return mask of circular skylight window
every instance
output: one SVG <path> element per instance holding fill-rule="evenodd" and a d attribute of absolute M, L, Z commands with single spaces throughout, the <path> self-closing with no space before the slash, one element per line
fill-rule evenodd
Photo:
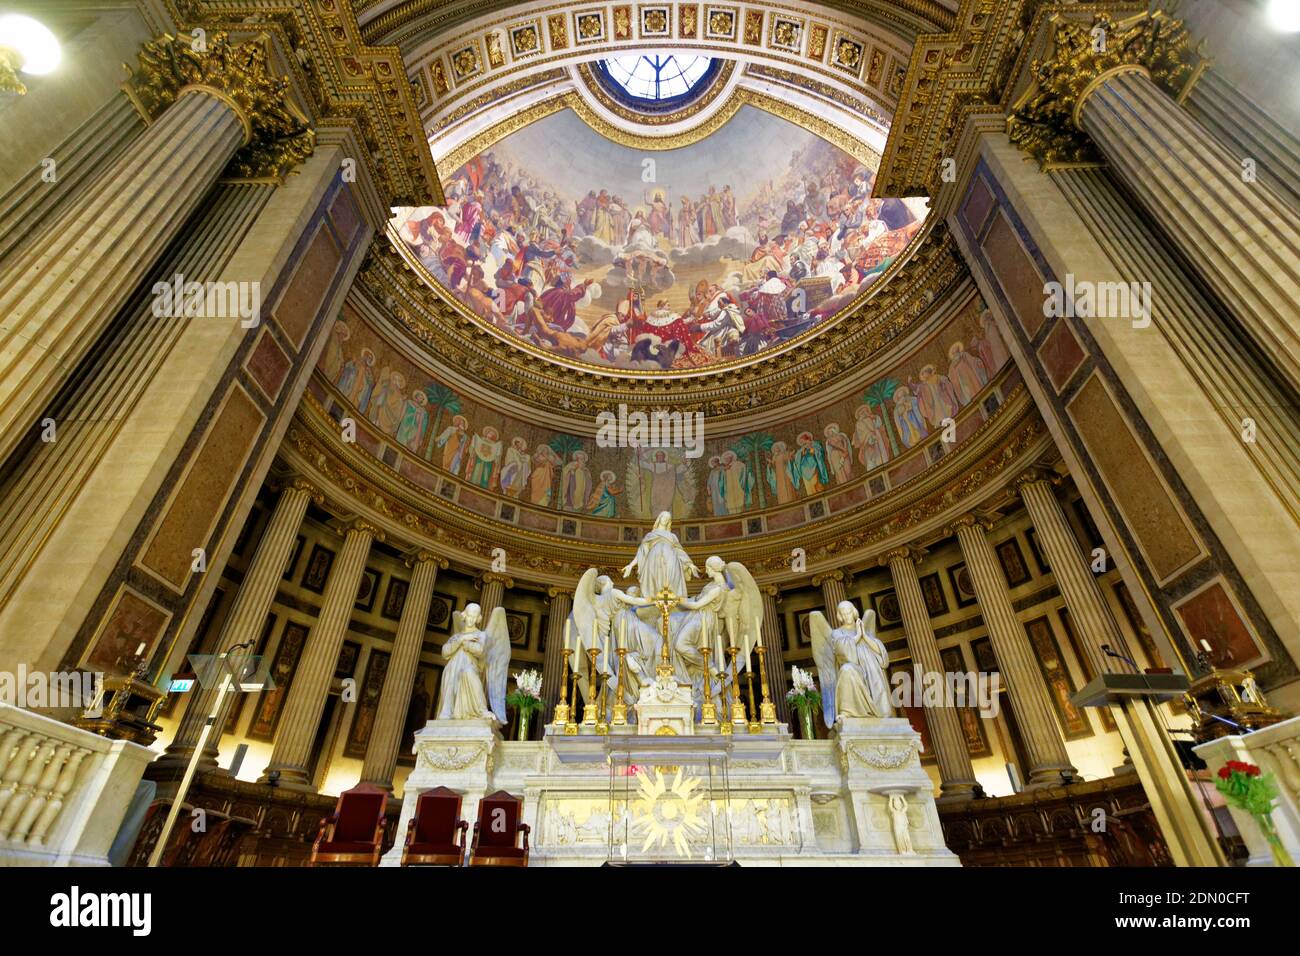
<path fill-rule="evenodd" d="M 712 57 L 645 52 L 607 58 L 602 64 L 609 78 L 629 96 L 640 100 L 661 101 L 679 98 L 691 92 L 707 77 L 711 75 Z"/>

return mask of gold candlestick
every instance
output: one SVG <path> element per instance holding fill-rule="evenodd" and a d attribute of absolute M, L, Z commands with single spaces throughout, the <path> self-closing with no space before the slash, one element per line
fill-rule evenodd
<path fill-rule="evenodd" d="M 760 713 L 761 724 L 777 724 L 775 706 L 769 698 L 765 664 L 765 647 L 759 642 L 755 647 L 759 658 L 761 702 Z"/>
<path fill-rule="evenodd" d="M 616 701 L 614 706 L 612 722 L 613 726 L 627 726 L 627 706 L 625 702 L 624 677 L 624 669 L 626 665 L 626 657 L 627 651 L 625 647 L 619 647 L 617 651 L 619 662 L 619 669 L 616 694 Z"/>
<path fill-rule="evenodd" d="M 728 697 L 730 704 L 731 721 L 742 725 L 747 722 L 744 705 L 739 692 L 737 662 L 738 648 L 734 646 L 728 646 L 727 651 L 730 656 L 731 682 Z"/>
<path fill-rule="evenodd" d="M 578 724 L 574 719 L 577 715 L 579 670 L 576 667 L 572 669 L 572 690 L 571 697 L 573 702 L 570 708 L 568 716 L 568 721 L 565 726 L 564 735 L 577 735 L 578 731 Z"/>
<path fill-rule="evenodd" d="M 752 667 L 747 666 L 746 673 L 748 695 L 749 715 L 748 732 L 751 734 L 761 733 L 762 727 L 759 717 L 758 711 L 755 704 Z"/>
<path fill-rule="evenodd" d="M 710 649 L 707 645 L 699 648 L 703 659 L 703 670 L 704 676 L 703 697 L 701 717 L 701 726 L 713 726 L 718 723 L 716 708 L 713 700 L 709 662 Z"/>
<path fill-rule="evenodd" d="M 607 735 L 609 730 L 607 702 L 608 678 L 606 674 L 600 673 L 598 679 L 600 683 L 600 690 L 597 696 L 599 710 L 597 719 L 596 734 Z"/>
<path fill-rule="evenodd" d="M 599 651 L 594 647 L 587 650 L 589 663 L 588 680 L 588 694 L 584 707 L 582 723 L 587 726 L 596 726 L 597 722 L 598 707 L 596 677 L 596 662 Z"/>
<path fill-rule="evenodd" d="M 719 671 L 717 675 L 724 708 L 730 711 L 730 696 L 725 687 L 726 680 L 725 660 L 723 663 L 723 669 Z M 720 732 L 724 735 L 732 735 L 734 731 L 733 721 L 729 719 L 720 721 Z"/>
<path fill-rule="evenodd" d="M 562 699 L 554 708 L 553 721 L 554 725 L 562 727 L 568 723 L 570 710 L 568 704 L 568 689 L 569 653 L 566 648 L 563 655 L 564 660 L 561 683 Z"/>

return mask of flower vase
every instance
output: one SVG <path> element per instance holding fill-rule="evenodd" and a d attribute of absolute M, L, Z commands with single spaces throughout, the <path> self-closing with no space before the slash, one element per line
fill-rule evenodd
<path fill-rule="evenodd" d="M 815 729 L 812 710 L 811 706 L 805 705 L 798 708 L 801 723 L 803 739 L 810 740 L 816 739 Z"/>
<path fill-rule="evenodd" d="M 518 712 L 517 729 L 517 741 L 526 741 L 530 739 L 530 726 L 532 711 L 522 709 Z"/>
<path fill-rule="evenodd" d="M 1271 817 L 1271 813 L 1255 814 L 1256 820 L 1268 843 L 1274 859 L 1275 865 L 1279 867 L 1295 867 L 1294 862 L 1276 830 Z"/>

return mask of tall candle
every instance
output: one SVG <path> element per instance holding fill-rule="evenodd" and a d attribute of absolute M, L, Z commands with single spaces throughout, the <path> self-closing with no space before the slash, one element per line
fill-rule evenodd
<path fill-rule="evenodd" d="M 566 654 L 572 650 L 571 635 L 571 618 L 566 617 L 564 624 L 564 647 Z"/>

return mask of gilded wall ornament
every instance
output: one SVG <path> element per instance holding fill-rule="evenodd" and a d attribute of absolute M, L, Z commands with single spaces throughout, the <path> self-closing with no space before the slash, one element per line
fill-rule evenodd
<path fill-rule="evenodd" d="M 126 66 L 129 76 L 123 88 L 146 120 L 153 121 L 176 100 L 185 86 L 212 89 L 236 110 L 246 129 L 245 143 L 232 160 L 229 172 L 240 178 L 281 178 L 313 153 L 316 135 L 309 122 L 288 97 L 289 79 L 272 74 L 269 65 L 268 37 L 264 34 L 233 44 L 226 32 L 214 32 L 202 44 L 191 38 L 165 34 L 146 43 L 137 55 L 137 67 Z"/>

